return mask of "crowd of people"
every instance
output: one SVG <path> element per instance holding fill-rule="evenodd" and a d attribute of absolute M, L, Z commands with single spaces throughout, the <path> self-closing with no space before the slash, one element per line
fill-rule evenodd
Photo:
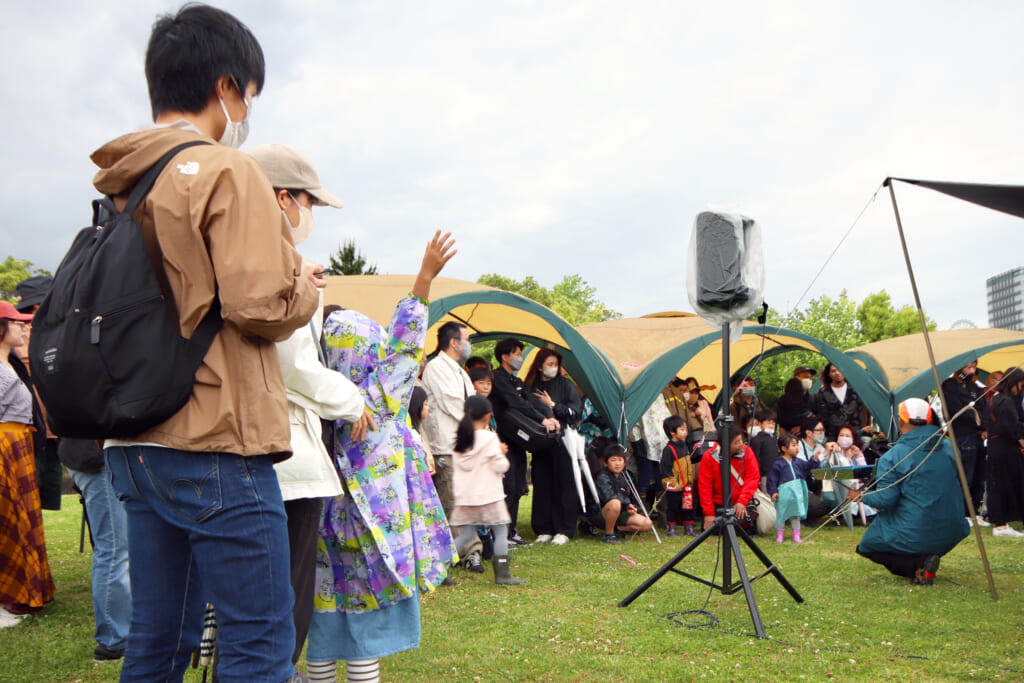
<path fill-rule="evenodd" d="M 957 502 L 952 455 L 926 402 L 914 398 L 900 405 L 900 440 L 884 455 L 862 402 L 836 365 L 824 366 L 821 390 L 811 393 L 816 370 L 797 366 L 774 410 L 763 403 L 751 378 L 736 378 L 721 444 L 714 410 L 697 378 L 673 379 L 623 443 L 568 374 L 557 349 L 539 348 L 523 373 L 525 345 L 511 336 L 496 343 L 493 363 L 474 354 L 468 327 L 455 321 L 438 327 L 436 356 L 424 359 L 430 285 L 455 253 L 453 238 L 439 231 L 429 240 L 414 284 L 385 327 L 354 309 L 322 308 L 323 268 L 295 250 L 312 233 L 314 207 L 341 207 L 303 153 L 277 142 L 241 154 L 254 98 L 264 86 L 263 52 L 251 32 L 232 15 L 203 5 L 189 5 L 155 23 L 145 59 L 155 125 L 114 140 L 95 153 L 97 189 L 121 202 L 157 158 L 184 141 L 220 141 L 189 149 L 154 185 L 139 218 L 159 239 L 182 334 L 190 334 L 217 300 L 225 322 L 198 370 L 190 400 L 168 420 L 129 439 L 61 439 L 50 431 L 25 358 L 31 321 L 53 280 L 35 276 L 18 285 L 19 304 L 0 303 L 0 606 L 15 615 L 38 611 L 54 599 L 55 589 L 47 558 L 41 509 L 59 504 L 61 460 L 83 497 L 94 544 L 92 576 L 97 661 L 123 659 L 122 681 L 180 680 L 200 642 L 209 603 L 217 623 L 215 677 L 221 681 L 334 681 L 341 661 L 350 680 L 378 680 L 380 658 L 420 644 L 420 596 L 452 581 L 452 567 L 482 574 L 489 559 L 496 585 L 523 585 L 510 566 L 511 549 L 532 543 L 562 546 L 588 534 L 614 545 L 663 521 L 669 537 L 698 535 L 725 509 L 752 529 L 757 491 L 776 505 L 776 541 L 783 542 L 786 523 L 800 544 L 800 522 L 842 509 L 847 525 L 871 523 L 858 552 L 919 584 L 933 579 L 940 557 L 965 535 L 967 523 L 995 525 L 995 535 L 1024 537 L 1007 523 L 1024 518 L 1024 415 L 1021 400 L 1024 372 L 1011 368 L 986 390 L 976 382 L 977 363 L 970 363 L 944 385 L 972 495 L 989 515 L 965 519 Z M 812 477 L 812 469 L 864 466 L 878 459 L 879 485 L 866 492 L 858 481 Z M 728 501 L 721 487 L 725 462 L 733 477 Z M 294 668 L 305 646 L 308 676 Z M 532 485 L 531 510 L 519 510 Z M 919 467 L 933 453 L 938 466 Z M 979 420 L 960 409 L 975 405 Z"/>

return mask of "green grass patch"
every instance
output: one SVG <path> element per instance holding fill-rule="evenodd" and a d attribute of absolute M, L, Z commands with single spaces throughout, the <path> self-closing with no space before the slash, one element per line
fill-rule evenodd
<path fill-rule="evenodd" d="M 659 545 L 650 533 L 615 547 L 579 537 L 566 546 L 536 545 L 512 551 L 512 572 L 529 583 L 518 587 L 495 586 L 490 568 L 482 575 L 455 570 L 458 586 L 441 588 L 423 599 L 421 648 L 384 659 L 381 670 L 385 681 L 537 681 L 824 680 L 881 680 L 889 677 L 913 681 L 1024 680 L 1022 589 L 1024 585 L 1024 545 L 1017 539 L 983 536 L 1001 599 L 991 601 L 973 534 L 943 559 L 935 586 L 917 588 L 853 553 L 862 531 L 828 526 L 799 547 L 758 536 L 756 540 L 806 600 L 798 605 L 771 576 L 756 581 L 754 590 L 768 640 L 756 639 L 743 592 L 727 596 L 675 574 L 667 575 L 625 609 L 616 605 L 685 545 L 687 539 L 666 539 Z M 0 681 L 117 681 L 120 664 L 91 662 L 93 628 L 89 580 L 90 551 L 78 554 L 79 504 L 68 495 L 61 512 L 44 512 L 48 548 L 58 592 L 55 602 L 15 627 L 0 630 Z M 718 555 L 717 542 L 708 541 L 679 564 L 684 571 L 711 579 Z M 706 621 L 704 615 L 682 613 L 703 608 L 715 618 L 718 626 L 697 628 L 681 626 Z M 760 573 L 760 563 L 747 551 L 744 556 L 753 575 Z M 190 671 L 185 681 L 201 681 L 201 672 Z"/>

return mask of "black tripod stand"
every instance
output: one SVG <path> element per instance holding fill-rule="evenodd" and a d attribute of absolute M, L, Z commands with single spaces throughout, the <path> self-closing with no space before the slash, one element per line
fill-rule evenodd
<path fill-rule="evenodd" d="M 722 477 L 723 507 L 716 510 L 717 516 L 713 525 L 706 529 L 679 553 L 656 571 L 639 587 L 617 605 L 621 607 L 627 606 L 666 574 L 672 572 L 706 585 L 727 595 L 743 590 L 758 638 L 766 638 L 739 542 L 740 537 L 755 555 L 759 558 L 796 602 L 800 603 L 804 600 L 777 567 L 773 567 L 771 561 L 740 525 L 729 502 L 731 498 L 731 469 L 728 462 L 731 458 L 726 426 L 733 422 L 729 410 L 729 325 L 724 323 L 722 340 L 723 350 L 723 368 L 724 376 L 719 434 L 719 454 Z M 679 563 L 717 531 L 723 535 L 721 566 L 723 571 L 720 585 L 675 568 Z M 735 559 L 739 582 L 732 581 L 732 559 Z M 703 457 L 713 457 L 710 452 Z"/>

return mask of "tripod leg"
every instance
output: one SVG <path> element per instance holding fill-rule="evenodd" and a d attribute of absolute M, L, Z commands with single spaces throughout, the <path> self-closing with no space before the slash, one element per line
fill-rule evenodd
<path fill-rule="evenodd" d="M 653 573 L 641 586 L 636 589 L 627 597 L 618 603 L 618 606 L 623 607 L 627 606 L 634 600 L 642 594 L 686 557 L 691 552 L 710 536 L 715 528 L 715 524 L 706 529 L 681 551 L 665 564 Z"/>
<path fill-rule="evenodd" d="M 782 573 L 756 544 L 746 531 L 741 527 L 737 527 L 738 532 L 748 546 L 761 561 L 770 572 L 789 593 L 797 603 L 801 603 L 805 600 L 788 581 Z"/>
<path fill-rule="evenodd" d="M 763 639 L 767 638 L 763 628 L 756 601 L 738 542 L 736 534 L 736 527 L 732 524 L 727 524 L 724 530 L 727 535 L 730 548 L 736 560 L 736 568 L 739 574 L 757 637 Z"/>

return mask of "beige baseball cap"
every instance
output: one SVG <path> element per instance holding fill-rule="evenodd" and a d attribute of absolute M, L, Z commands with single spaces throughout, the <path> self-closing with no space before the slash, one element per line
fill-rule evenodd
<path fill-rule="evenodd" d="M 280 143 L 272 143 L 252 149 L 250 153 L 257 161 L 263 169 L 274 188 L 307 191 L 314 199 L 315 205 L 342 208 L 343 204 L 340 199 L 323 188 L 319 178 L 309 158 L 292 148 Z"/>

